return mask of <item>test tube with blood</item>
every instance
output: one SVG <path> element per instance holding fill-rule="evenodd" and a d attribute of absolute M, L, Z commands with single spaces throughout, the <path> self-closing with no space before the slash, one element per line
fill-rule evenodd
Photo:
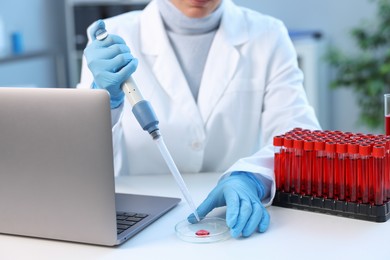
<path fill-rule="evenodd" d="M 368 203 L 371 203 L 369 204 L 374 205 L 374 191 L 373 187 L 375 186 L 371 185 L 374 183 L 373 177 L 374 179 L 373 170 L 373 158 L 372 154 L 374 143 L 374 142 L 369 135 L 366 134 L 365 143 L 366 144 L 370 145 L 370 153 L 368 163 L 369 170 L 368 175 Z"/>
<path fill-rule="evenodd" d="M 346 199 L 347 201 L 356 202 L 357 198 L 357 174 L 358 170 L 359 152 L 359 147 L 356 143 L 350 142 L 352 143 L 348 143 L 348 149 L 347 147 L 348 155 L 349 159 L 348 159 L 346 167 Z"/>
<path fill-rule="evenodd" d="M 359 152 L 360 158 L 358 166 L 358 174 L 357 178 L 358 188 L 357 194 L 358 192 L 358 202 L 365 203 L 369 203 L 368 196 L 369 182 L 369 178 L 371 170 L 370 168 L 371 146 L 368 144 L 360 144 L 359 147 Z"/>
<path fill-rule="evenodd" d="M 370 185 L 369 201 L 373 204 L 378 205 L 382 205 L 384 201 L 384 181 L 385 159 L 385 146 L 379 145 L 375 145 L 372 149 L 372 171 L 369 185 Z"/>
<path fill-rule="evenodd" d="M 318 197 L 322 196 L 323 179 L 324 169 L 324 162 L 326 157 L 325 154 L 325 143 L 324 141 L 319 139 L 314 142 L 314 146 L 315 158 L 313 174 L 312 183 L 312 192 L 313 196 L 317 196 Z"/>
<path fill-rule="evenodd" d="M 384 94 L 384 114 L 385 130 L 385 134 L 389 136 L 390 134 L 390 94 Z"/>
<path fill-rule="evenodd" d="M 283 182 L 284 184 L 284 170 L 283 166 L 284 162 L 284 157 L 285 149 L 283 146 L 283 140 L 284 140 L 283 136 L 275 136 L 273 140 L 274 150 L 275 157 L 274 158 L 274 171 L 275 175 L 276 189 L 278 190 L 282 190 Z"/>
<path fill-rule="evenodd" d="M 336 160 L 335 175 L 334 184 L 335 182 L 334 191 L 334 198 L 340 200 L 345 200 L 345 178 L 346 174 L 345 167 L 346 169 L 347 149 L 347 144 L 343 142 L 340 142 L 336 144 Z"/>
<path fill-rule="evenodd" d="M 284 140 L 284 147 L 286 148 L 285 153 L 284 169 L 285 171 L 284 177 L 284 181 L 282 189 L 285 192 L 290 192 L 291 188 L 291 178 L 293 170 L 294 152 L 293 139 L 290 137 L 286 137 Z"/>
<path fill-rule="evenodd" d="M 385 167 L 385 196 L 384 200 L 386 201 L 390 201 L 390 138 L 386 138 L 386 144 Z"/>
<path fill-rule="evenodd" d="M 311 195 L 312 193 L 312 179 L 314 175 L 314 164 L 315 160 L 314 145 L 314 141 L 310 140 L 305 140 L 303 143 L 303 156 L 302 171 L 301 190 L 301 194 L 304 195 Z"/>
<path fill-rule="evenodd" d="M 294 160 L 294 165 L 292 175 L 292 191 L 296 193 L 300 193 L 301 192 L 302 170 L 302 162 L 303 144 L 303 140 L 299 139 L 294 139 L 294 155 L 295 153 Z"/>
<path fill-rule="evenodd" d="M 333 198 L 334 194 L 334 182 L 335 162 L 334 164 L 335 159 L 335 155 L 336 143 L 332 142 L 328 142 L 325 144 L 326 158 L 325 165 L 324 170 L 325 168 L 323 179 L 323 197 L 328 198 Z"/>

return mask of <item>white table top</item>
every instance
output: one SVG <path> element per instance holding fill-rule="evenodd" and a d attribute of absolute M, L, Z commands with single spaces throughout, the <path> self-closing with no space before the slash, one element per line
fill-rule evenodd
<path fill-rule="evenodd" d="M 267 232 L 263 234 L 257 233 L 248 238 L 233 239 L 209 244 L 194 244 L 182 241 L 175 236 L 174 225 L 185 218 L 191 212 L 184 199 L 180 204 L 150 226 L 122 245 L 117 247 L 107 247 L 5 235 L 0 235 L 0 259 L 134 259 L 138 260 L 147 259 L 258 259 L 376 259 L 389 259 L 390 221 L 383 223 L 377 223 L 291 209 L 287 209 L 273 206 L 268 208 L 271 218 L 271 223 Z M 117 192 L 128 192 L 144 194 L 182 197 L 179 189 L 171 175 L 157 176 L 143 176 L 121 177 L 116 180 Z M 216 183 L 220 174 L 208 174 L 184 174 L 184 178 L 196 204 L 200 203 Z M 220 209 L 211 214 L 223 216 L 224 210 Z"/>

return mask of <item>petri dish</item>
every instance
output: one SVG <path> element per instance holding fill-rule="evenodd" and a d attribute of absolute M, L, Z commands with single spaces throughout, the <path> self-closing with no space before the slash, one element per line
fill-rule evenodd
<path fill-rule="evenodd" d="M 230 234 L 229 229 L 226 223 L 225 219 L 220 218 L 216 217 L 206 217 L 199 222 L 194 224 L 190 223 L 186 220 L 184 220 L 175 225 L 175 229 L 176 235 L 182 240 L 187 242 L 196 243 L 209 243 L 221 241 L 230 238 Z"/>

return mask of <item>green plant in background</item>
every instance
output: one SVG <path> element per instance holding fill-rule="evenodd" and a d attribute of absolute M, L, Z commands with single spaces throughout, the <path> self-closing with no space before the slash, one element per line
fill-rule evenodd
<path fill-rule="evenodd" d="M 359 123 L 360 123 L 372 129 L 383 129 L 384 114 L 383 109 L 383 93 L 390 93 L 390 0 L 371 0 L 377 4 L 377 14 L 375 24 L 365 24 L 360 27 L 352 29 L 351 34 L 359 49 L 359 53 L 354 56 L 349 56 L 344 54 L 339 50 L 335 48 L 331 48 L 326 55 L 326 59 L 336 70 L 335 78 L 331 83 L 332 88 L 346 87 L 353 89 L 357 96 L 360 113 Z"/>

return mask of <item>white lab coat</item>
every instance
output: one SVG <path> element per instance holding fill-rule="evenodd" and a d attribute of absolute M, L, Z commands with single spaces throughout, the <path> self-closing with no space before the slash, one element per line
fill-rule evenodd
<path fill-rule="evenodd" d="M 133 75 L 145 99 L 150 101 L 160 121 L 160 130 L 176 164 L 180 172 L 218 172 L 247 171 L 259 174 L 268 181 L 267 185 L 271 188 L 271 196 L 264 201 L 266 205 L 272 200 L 275 189 L 273 169 L 273 154 L 272 137 L 297 127 L 316 129 L 320 128 L 313 109 L 309 105 L 302 84 L 303 76 L 297 65 L 297 57 L 284 25 L 278 20 L 235 5 L 231 0 L 223 0 L 225 10 L 206 62 L 197 102 L 194 99 L 167 37 L 156 3 L 152 1 L 143 12 L 130 12 L 106 20 L 106 27 L 109 33 L 121 36 L 129 46 L 133 54 L 139 61 L 139 66 Z M 151 137 L 142 130 L 132 114 L 130 104 L 125 100 L 122 116 L 113 128 L 115 168 L 116 174 L 152 174 L 169 173 L 168 169 Z M 80 87 L 90 87 L 93 79 L 84 61 L 82 71 Z"/>

